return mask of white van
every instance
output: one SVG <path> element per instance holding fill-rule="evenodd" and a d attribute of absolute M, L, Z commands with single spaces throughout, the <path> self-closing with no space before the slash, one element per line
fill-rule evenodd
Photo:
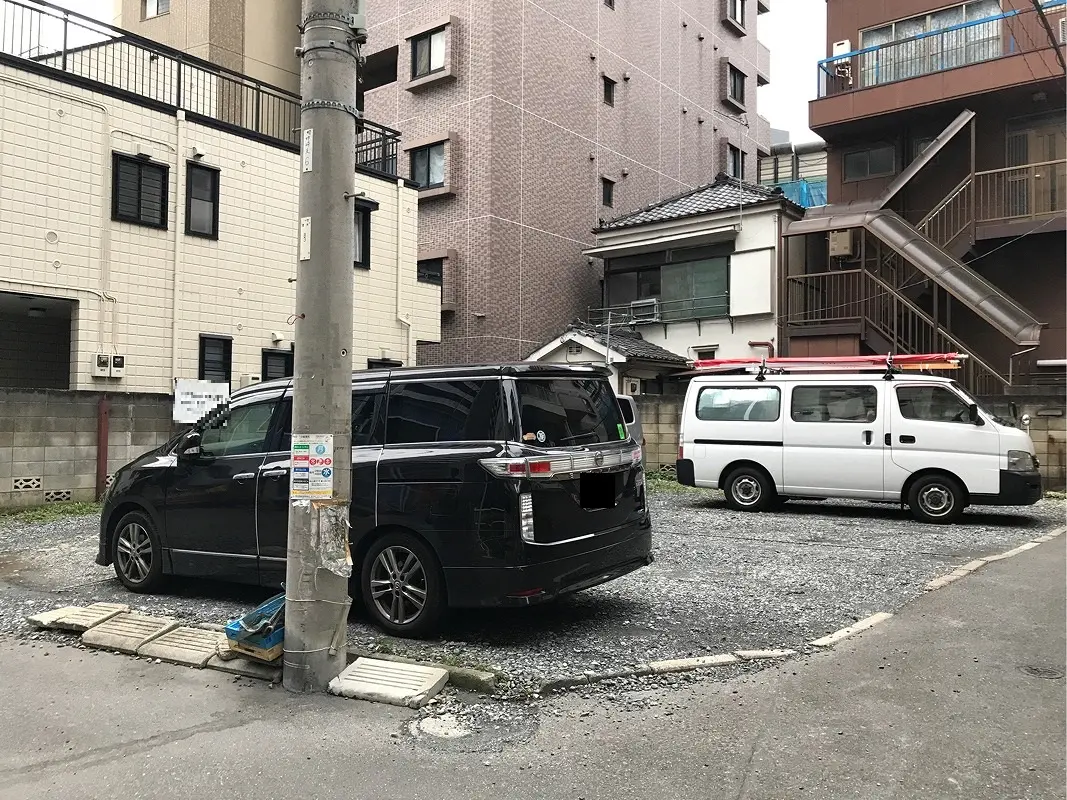
<path fill-rule="evenodd" d="M 958 518 L 967 505 L 1031 505 L 1043 496 L 1033 443 L 1025 431 L 983 409 L 953 380 L 921 374 L 809 373 L 794 374 L 703 375 L 691 379 L 683 410 L 677 473 L 680 484 L 722 489 L 731 508 L 759 512 L 786 498 L 850 498 L 906 504 L 918 520 L 945 524 Z"/>

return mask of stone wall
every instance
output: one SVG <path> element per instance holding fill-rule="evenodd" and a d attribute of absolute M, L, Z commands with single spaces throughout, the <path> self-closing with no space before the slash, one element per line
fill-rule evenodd
<path fill-rule="evenodd" d="M 1029 433 L 1035 447 L 1035 453 L 1040 463 L 1046 489 L 1061 491 L 1067 486 L 1067 403 L 1063 394 L 1057 395 L 1048 394 L 1035 396 L 1018 396 L 1014 398 L 1020 413 L 1030 415 Z"/>
<path fill-rule="evenodd" d="M 177 430 L 171 420 L 173 402 L 171 396 L 148 394 L 112 394 L 51 390 L 20 390 L 0 389 L 0 507 L 37 505 L 47 502 L 95 499 L 99 402 L 105 396 L 110 402 L 108 449 L 108 475 L 143 453 L 163 443 Z"/>

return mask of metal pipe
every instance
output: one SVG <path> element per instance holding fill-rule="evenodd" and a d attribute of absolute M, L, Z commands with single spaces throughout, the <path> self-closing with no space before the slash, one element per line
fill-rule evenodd
<path fill-rule="evenodd" d="M 767 349 L 767 358 L 775 358 L 775 347 L 773 341 L 749 341 L 748 346 L 753 348 L 758 347 L 762 347 Z"/>
<path fill-rule="evenodd" d="M 102 498 L 107 485 L 109 432 L 110 404 L 109 398 L 105 395 L 99 399 L 97 411 L 96 483 L 96 491 L 95 498 L 98 502 Z"/>

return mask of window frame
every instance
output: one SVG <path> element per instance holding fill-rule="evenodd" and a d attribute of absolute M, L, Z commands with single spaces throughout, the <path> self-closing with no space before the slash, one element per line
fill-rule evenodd
<path fill-rule="evenodd" d="M 293 377 L 295 370 L 295 351 L 291 349 L 263 348 L 261 352 L 261 377 L 263 381 L 279 378 Z M 280 357 L 284 359 L 287 366 L 287 374 L 280 376 L 268 377 L 268 370 L 267 368 L 268 360 L 273 357 Z"/>
<path fill-rule="evenodd" d="M 219 235 L 220 198 L 221 192 L 221 168 L 207 165 L 195 160 L 187 160 L 186 185 L 185 235 L 218 241 Z M 209 233 L 193 230 L 191 226 L 192 204 L 194 199 L 204 202 L 204 198 L 193 198 L 193 183 L 192 176 L 195 169 L 209 174 L 212 178 L 211 201 L 212 207 L 212 231 Z"/>
<path fill-rule="evenodd" d="M 790 396 L 790 411 L 789 418 L 791 422 L 801 424 L 828 424 L 837 425 L 842 424 L 867 425 L 877 421 L 881 412 L 878 388 L 874 383 L 863 384 L 859 383 L 826 383 L 822 384 L 796 384 L 791 387 Z M 796 400 L 798 390 L 804 390 L 811 389 L 821 392 L 829 390 L 858 389 L 868 390 L 873 393 L 875 402 L 873 407 L 874 413 L 874 418 L 860 420 L 856 419 L 805 419 L 797 417 Z M 828 404 L 823 402 L 822 407 L 828 408 Z M 862 393 L 858 396 L 862 401 Z"/>
<path fill-rule="evenodd" d="M 917 384 L 892 387 L 896 405 L 896 409 L 901 418 L 910 422 L 919 422 L 937 424 L 950 424 L 955 425 L 962 424 L 974 426 L 968 415 L 971 404 L 953 390 L 947 386 L 938 384 Z M 943 391 L 948 394 L 959 403 L 962 409 L 961 419 L 933 419 L 911 416 L 907 416 L 901 406 L 899 394 L 901 390 L 928 390 L 932 392 Z"/>
<path fill-rule="evenodd" d="M 727 96 L 730 101 L 743 107 L 746 105 L 746 100 L 747 88 L 746 84 L 748 76 L 732 63 L 728 63 L 727 68 Z M 739 85 L 740 88 L 739 95 L 736 90 Z M 739 77 L 739 84 L 736 82 Z"/>
<path fill-rule="evenodd" d="M 601 175 L 601 205 L 608 208 L 614 208 L 614 192 L 616 181 Z"/>
<path fill-rule="evenodd" d="M 142 21 L 151 19 L 170 14 L 171 8 L 171 0 L 142 0 L 141 5 L 142 17 Z M 150 14 L 149 11 L 150 4 L 155 6 L 155 12 Z M 165 5 L 165 10 L 159 11 L 160 4 Z"/>
<path fill-rule="evenodd" d="M 353 210 L 353 224 L 358 233 L 354 240 L 353 267 L 367 270 L 371 269 L 371 250 L 372 246 L 371 225 L 372 209 L 356 204 Z"/>
<path fill-rule="evenodd" d="M 163 230 L 167 230 L 169 225 L 169 165 L 141 156 L 134 156 L 116 151 L 112 151 L 112 221 Z M 145 221 L 140 214 L 135 217 L 120 214 L 119 195 L 120 166 L 124 163 L 137 166 L 137 204 L 139 213 L 142 203 L 143 185 L 143 171 L 147 166 L 162 172 L 160 203 L 161 214 L 159 222 Z"/>
<path fill-rule="evenodd" d="M 615 95 L 617 86 L 617 82 L 606 75 L 602 75 L 602 103 L 610 107 L 615 107 Z"/>
<path fill-rule="evenodd" d="M 693 410 L 696 419 L 703 422 L 726 424 L 732 424 L 738 422 L 779 422 L 782 417 L 782 391 L 780 386 L 772 384 L 759 386 L 738 384 L 711 384 L 700 387 Z M 764 392 L 774 389 L 777 399 L 777 409 L 776 416 L 772 419 L 761 420 L 741 419 L 709 419 L 701 415 L 701 406 L 700 401 L 705 392 L 724 390 Z M 749 406 L 749 410 L 754 403 L 759 401 L 753 401 Z"/>
<path fill-rule="evenodd" d="M 408 151 L 410 162 L 410 172 L 411 180 L 418 185 L 419 190 L 438 189 L 448 186 L 446 158 L 447 160 L 446 141 L 442 140 L 417 147 Z M 431 151 L 440 147 L 442 167 L 441 182 L 421 184 L 416 173 L 416 157 L 422 153 L 426 153 L 426 180 L 429 181 L 431 177 Z"/>
<path fill-rule="evenodd" d="M 731 143 L 727 143 L 727 168 L 726 172 L 729 177 L 744 181 L 744 172 L 746 164 L 745 153 L 743 149 Z M 735 164 L 735 157 L 737 163 Z"/>
<path fill-rule="evenodd" d="M 847 183 L 890 177 L 899 173 L 899 160 L 896 145 L 891 143 L 881 143 L 873 145 L 852 148 L 842 153 L 841 160 L 841 170 L 842 182 Z M 890 171 L 872 173 L 870 168 L 871 154 L 876 151 L 893 150 L 893 163 Z M 867 169 L 865 174 L 861 176 L 850 176 L 847 167 L 849 157 L 866 153 Z"/>
<path fill-rule="evenodd" d="M 437 286 L 443 286 L 443 282 L 446 258 L 436 258 L 418 259 L 416 263 L 417 269 L 417 282 Z M 426 263 L 434 263 L 438 264 L 438 269 L 435 276 L 430 274 L 429 278 L 425 277 L 422 265 Z"/>
<path fill-rule="evenodd" d="M 447 71 L 447 50 L 448 46 L 447 37 L 447 25 L 442 25 L 427 31 L 424 31 L 410 38 L 411 66 L 411 80 L 417 80 L 429 77 Z M 433 68 L 433 39 L 436 34 L 441 34 L 441 67 Z M 418 72 L 418 47 L 421 42 L 425 42 L 427 49 L 427 58 L 428 70 L 424 72 Z"/>
<path fill-rule="evenodd" d="M 727 14 L 730 19 L 742 28 L 745 28 L 745 19 L 746 13 L 745 4 L 745 0 L 727 0 Z"/>
<path fill-rule="evenodd" d="M 211 380 L 206 377 L 205 362 L 205 347 L 208 342 L 216 341 L 223 343 L 224 358 L 227 384 L 232 386 L 233 376 L 232 349 L 233 341 L 232 337 L 215 334 L 199 334 L 198 361 L 198 380 Z"/>

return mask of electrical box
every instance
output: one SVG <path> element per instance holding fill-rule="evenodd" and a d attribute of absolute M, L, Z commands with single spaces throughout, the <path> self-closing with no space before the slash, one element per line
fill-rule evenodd
<path fill-rule="evenodd" d="M 125 355 L 111 355 L 110 373 L 110 377 L 115 378 L 124 378 L 125 362 Z"/>
<path fill-rule="evenodd" d="M 853 255 L 853 238 L 851 229 L 841 231 L 831 231 L 829 235 L 829 257 L 849 257 Z"/>
<path fill-rule="evenodd" d="M 240 384 L 242 388 L 250 386 L 261 382 L 261 375 L 257 374 L 242 374 Z"/>
<path fill-rule="evenodd" d="M 627 379 L 624 381 L 625 395 L 636 396 L 641 394 L 641 383 L 639 379 Z"/>
<path fill-rule="evenodd" d="M 111 355 L 104 353 L 98 353 L 93 357 L 92 372 L 92 376 L 106 378 L 111 376 Z"/>

